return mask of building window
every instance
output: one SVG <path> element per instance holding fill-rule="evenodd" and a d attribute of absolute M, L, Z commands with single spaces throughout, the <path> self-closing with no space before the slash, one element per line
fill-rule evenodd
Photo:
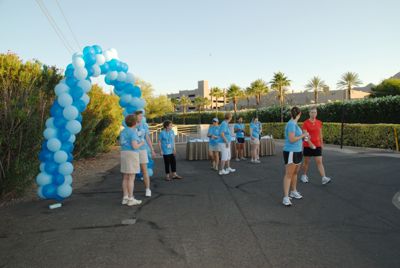
<path fill-rule="evenodd" d="M 197 95 L 194 94 L 192 94 L 187 96 L 190 98 L 193 98 Z"/>

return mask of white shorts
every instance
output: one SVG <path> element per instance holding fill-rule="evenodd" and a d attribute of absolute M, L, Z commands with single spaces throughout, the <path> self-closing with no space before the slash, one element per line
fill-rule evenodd
<path fill-rule="evenodd" d="M 231 143 L 228 143 L 228 148 L 227 148 L 225 143 L 221 143 L 220 142 L 219 147 L 221 154 L 221 161 L 229 161 L 231 158 Z"/>
<path fill-rule="evenodd" d="M 215 145 L 213 145 L 209 144 L 209 151 L 212 152 L 219 152 L 220 151 L 219 144 Z"/>
<path fill-rule="evenodd" d="M 148 154 L 147 150 L 140 150 L 139 153 L 139 160 L 140 164 L 147 164 L 149 162 L 148 158 Z"/>
<path fill-rule="evenodd" d="M 139 154 L 138 152 L 130 151 L 121 151 L 121 173 L 128 174 L 136 174 L 140 172 L 139 158 Z"/>

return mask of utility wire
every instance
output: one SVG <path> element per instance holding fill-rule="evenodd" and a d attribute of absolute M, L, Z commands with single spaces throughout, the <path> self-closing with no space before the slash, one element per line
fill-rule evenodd
<path fill-rule="evenodd" d="M 62 8 L 58 0 L 55 1 L 65 21 L 73 37 L 73 38 L 79 49 L 80 50 L 81 50 L 81 46 L 76 36 L 73 31 L 71 26 Z"/>

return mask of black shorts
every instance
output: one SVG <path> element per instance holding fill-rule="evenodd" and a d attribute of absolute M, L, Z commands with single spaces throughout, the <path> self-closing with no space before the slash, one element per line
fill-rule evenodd
<path fill-rule="evenodd" d="M 300 164 L 302 162 L 303 154 L 302 152 L 293 152 L 283 151 L 283 154 L 285 165 L 290 164 Z"/>
<path fill-rule="evenodd" d="M 237 142 L 238 144 L 242 144 L 245 143 L 245 139 L 243 138 L 237 138 Z"/>
<path fill-rule="evenodd" d="M 322 148 L 320 147 L 316 147 L 316 149 L 312 149 L 309 147 L 304 147 L 303 153 L 305 157 L 317 157 L 322 156 Z"/>

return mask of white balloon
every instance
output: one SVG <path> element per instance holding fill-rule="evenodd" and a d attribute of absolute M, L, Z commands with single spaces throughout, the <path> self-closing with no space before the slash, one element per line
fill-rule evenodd
<path fill-rule="evenodd" d="M 57 129 L 50 127 L 51 128 L 46 128 L 44 132 L 43 133 L 44 137 L 48 140 L 51 140 L 49 139 L 57 137 Z"/>
<path fill-rule="evenodd" d="M 46 185 L 52 183 L 52 176 L 49 174 L 45 172 L 42 172 L 37 175 L 36 180 L 37 184 L 40 186 Z"/>
<path fill-rule="evenodd" d="M 72 56 L 72 60 L 73 60 L 77 57 L 83 57 L 83 54 L 80 52 L 75 52 Z"/>
<path fill-rule="evenodd" d="M 90 81 L 88 80 L 81 80 L 78 82 L 78 86 L 83 89 L 84 92 L 89 92 L 92 86 Z"/>
<path fill-rule="evenodd" d="M 66 198 L 70 196 L 72 192 L 72 188 L 70 184 L 65 184 L 65 181 L 64 184 L 60 185 L 57 189 L 57 195 L 63 198 Z"/>
<path fill-rule="evenodd" d="M 134 84 L 135 81 L 134 76 L 133 74 L 128 72 L 127 74 L 126 72 L 126 77 L 125 81 L 126 83 L 130 83 Z"/>
<path fill-rule="evenodd" d="M 103 52 L 104 58 L 105 56 L 105 61 L 107 62 L 111 60 L 112 60 L 113 56 L 112 52 L 111 52 L 108 50 L 107 50 Z"/>
<path fill-rule="evenodd" d="M 84 95 L 80 98 L 85 104 L 86 105 L 88 105 L 90 100 L 90 97 L 86 94 L 82 94 Z"/>
<path fill-rule="evenodd" d="M 117 78 L 118 81 L 125 81 L 126 77 L 126 74 L 123 72 L 119 72 Z"/>
<path fill-rule="evenodd" d="M 69 86 L 64 83 L 60 83 L 55 86 L 55 94 L 58 96 L 62 94 L 63 93 L 68 93 L 69 91 Z"/>
<path fill-rule="evenodd" d="M 116 49 L 115 48 L 111 48 L 109 49 L 113 56 L 113 58 L 118 59 L 118 53 Z"/>
<path fill-rule="evenodd" d="M 53 157 L 55 162 L 59 164 L 65 163 L 66 162 L 68 158 L 68 154 L 64 151 L 60 150 L 60 151 L 55 152 L 54 157 Z"/>
<path fill-rule="evenodd" d="M 41 163 L 39 168 L 41 172 L 45 172 L 45 163 Z"/>
<path fill-rule="evenodd" d="M 139 109 L 140 109 L 139 107 L 141 103 L 140 100 L 140 98 L 134 97 L 133 96 L 130 102 L 130 105 L 137 107 Z"/>
<path fill-rule="evenodd" d="M 50 151 L 55 152 L 59 151 L 61 147 L 62 144 L 61 143 L 59 139 L 55 138 L 51 138 L 47 143 L 47 147 Z"/>
<path fill-rule="evenodd" d="M 83 58 L 81 57 L 74 57 L 72 61 L 72 63 L 75 69 L 80 69 L 84 67 L 85 66 L 85 62 Z"/>
<path fill-rule="evenodd" d="M 66 125 L 66 128 L 70 133 L 75 134 L 76 134 L 80 132 L 82 127 L 79 121 L 75 120 L 70 120 L 72 121 L 68 121 Z"/>
<path fill-rule="evenodd" d="M 58 172 L 63 175 L 71 175 L 73 171 L 73 166 L 70 162 L 66 162 L 61 164 L 60 164 L 58 168 Z"/>
<path fill-rule="evenodd" d="M 104 56 L 101 54 L 97 54 L 96 57 L 96 64 L 101 65 L 103 65 L 104 64 L 106 60 L 105 61 L 105 56 Z"/>
<path fill-rule="evenodd" d="M 93 65 L 93 76 L 96 77 L 100 76 L 101 72 L 101 70 L 99 66 L 100 65 L 95 64 L 97 65 Z"/>
<path fill-rule="evenodd" d="M 116 80 L 118 76 L 118 72 L 114 71 L 110 71 L 112 72 L 108 72 L 106 76 L 109 80 Z"/>
<path fill-rule="evenodd" d="M 65 107 L 71 105 L 73 103 L 73 99 L 70 94 L 66 93 L 62 93 L 58 98 L 57 100 L 60 106 Z"/>
<path fill-rule="evenodd" d="M 124 103 L 129 103 L 131 102 L 133 97 L 131 97 L 133 96 L 129 94 L 125 94 L 121 96 L 121 101 L 126 102 Z"/>
<path fill-rule="evenodd" d="M 72 181 L 72 176 L 71 175 L 68 175 L 64 176 L 65 181 L 64 179 L 64 184 L 66 184 L 71 185 L 73 180 Z"/>
<path fill-rule="evenodd" d="M 46 199 L 47 198 L 43 195 L 42 190 L 42 186 L 39 186 L 37 190 L 37 192 L 38 196 L 42 199 Z"/>
<path fill-rule="evenodd" d="M 69 142 L 74 143 L 76 139 L 76 136 L 72 134 L 68 140 Z"/>
<path fill-rule="evenodd" d="M 46 127 L 49 128 L 54 128 L 54 119 L 55 118 L 51 117 L 47 119 L 46 122 Z"/>
<path fill-rule="evenodd" d="M 84 68 L 78 68 L 74 70 L 74 75 L 77 80 L 82 80 L 86 79 L 86 78 L 88 74 L 87 70 Z"/>
<path fill-rule="evenodd" d="M 79 113 L 78 109 L 74 106 L 72 105 L 68 105 L 70 106 L 65 107 L 63 111 L 63 115 L 66 120 L 73 120 L 77 118 L 79 114 Z"/>

